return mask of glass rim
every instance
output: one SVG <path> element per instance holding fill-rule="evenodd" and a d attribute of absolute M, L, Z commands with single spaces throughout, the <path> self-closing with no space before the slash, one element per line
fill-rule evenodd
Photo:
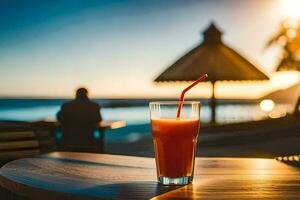
<path fill-rule="evenodd" d="M 152 101 L 154 102 L 149 102 L 149 106 L 154 105 L 178 105 L 180 101 Z M 185 101 L 184 100 L 183 105 L 192 105 L 196 104 L 201 105 L 201 102 L 199 101 Z"/>

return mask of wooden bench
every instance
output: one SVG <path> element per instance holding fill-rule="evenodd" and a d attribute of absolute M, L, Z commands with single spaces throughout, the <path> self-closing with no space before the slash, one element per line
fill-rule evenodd
<path fill-rule="evenodd" d="M 55 150 L 54 145 L 54 140 L 49 131 L 45 130 L 40 130 L 27 129 L 23 130 L 5 130 L 7 131 L 1 130 L 0 133 L 0 166 L 7 162 L 15 159 L 20 158 L 36 155 L 42 153 L 47 153 Z"/>

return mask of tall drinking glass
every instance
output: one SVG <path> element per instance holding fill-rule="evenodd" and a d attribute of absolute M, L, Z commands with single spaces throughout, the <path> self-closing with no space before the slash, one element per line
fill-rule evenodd
<path fill-rule="evenodd" d="M 157 174 L 158 182 L 164 185 L 182 185 L 189 184 L 193 179 L 195 154 L 196 152 L 197 139 L 200 126 L 200 102 L 195 102 L 187 101 L 183 103 L 180 118 L 176 117 L 179 102 L 174 102 L 151 102 L 150 105 L 151 131 L 153 139 L 155 155 Z"/>

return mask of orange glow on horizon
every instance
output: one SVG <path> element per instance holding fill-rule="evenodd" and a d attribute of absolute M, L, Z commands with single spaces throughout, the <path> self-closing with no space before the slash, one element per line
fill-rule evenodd
<path fill-rule="evenodd" d="M 81 84 L 89 89 L 90 97 L 93 98 L 179 98 L 181 91 L 191 83 L 189 82 L 175 82 L 155 83 L 150 80 L 136 80 L 137 83 L 142 82 L 139 84 L 132 84 L 129 82 L 124 82 L 121 90 L 119 84 L 113 85 L 109 88 L 102 84 Z M 260 98 L 269 93 L 281 89 L 285 89 L 299 82 L 300 80 L 300 72 L 277 72 L 272 75 L 269 81 L 221 81 L 216 83 L 215 90 L 216 98 L 229 99 L 255 99 Z M 77 87 L 72 88 L 58 88 L 52 91 L 47 90 L 45 95 L 34 91 L 29 95 L 23 96 L 30 98 L 34 97 L 39 98 L 74 98 L 74 92 Z M 212 94 L 212 86 L 210 82 L 205 82 L 196 86 L 186 94 L 186 98 L 210 98 Z M 6 97 L 5 95 L 1 95 L 2 97 Z M 22 95 L 17 97 L 22 97 Z"/>

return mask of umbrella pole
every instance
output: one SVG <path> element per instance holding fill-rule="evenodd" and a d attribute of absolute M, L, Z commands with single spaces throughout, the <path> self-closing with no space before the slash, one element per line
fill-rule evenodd
<path fill-rule="evenodd" d="M 215 81 L 212 81 L 212 95 L 210 103 L 211 105 L 211 124 L 216 124 L 216 106 L 215 91 Z"/>

